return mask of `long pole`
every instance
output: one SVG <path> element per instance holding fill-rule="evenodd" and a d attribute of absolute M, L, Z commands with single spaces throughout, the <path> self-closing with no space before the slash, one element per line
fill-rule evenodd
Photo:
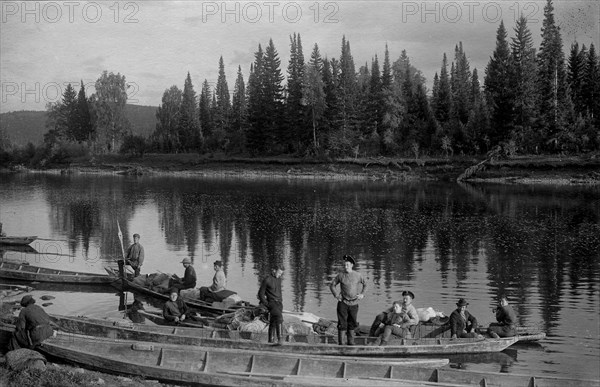
<path fill-rule="evenodd" d="M 119 272 L 119 274 L 122 280 L 122 285 L 124 285 L 125 284 L 123 280 L 125 277 L 124 264 L 125 266 L 125 256 L 122 231 L 121 231 L 118 219 L 117 218 L 118 236 L 121 247 L 122 254 L 120 260 L 118 260 Z M 127 315 L 127 296 L 125 291 L 123 291 L 124 297 L 124 303 L 123 301 L 124 309 L 124 319 Z"/>

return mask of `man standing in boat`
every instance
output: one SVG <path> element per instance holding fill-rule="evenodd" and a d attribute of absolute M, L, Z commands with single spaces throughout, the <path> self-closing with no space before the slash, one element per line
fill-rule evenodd
<path fill-rule="evenodd" d="M 347 345 L 354 345 L 354 336 L 355 330 L 358 326 L 357 317 L 359 307 L 358 303 L 363 297 L 367 287 L 366 282 L 360 273 L 353 271 L 355 263 L 354 258 L 349 255 L 344 255 L 344 272 L 338 274 L 333 280 L 330 285 L 330 289 L 332 293 L 338 300 L 337 307 L 338 329 L 338 344 L 343 345 L 344 336 L 347 335 Z M 338 292 L 336 287 L 339 283 L 340 291 Z"/>
<path fill-rule="evenodd" d="M 492 311 L 495 312 L 497 323 L 491 323 L 488 329 L 488 333 L 492 338 L 507 337 L 512 337 L 516 335 L 517 315 L 509 304 L 506 296 L 502 295 L 499 299 L 499 303 L 497 308 Z"/>
<path fill-rule="evenodd" d="M 275 333 L 277 336 L 277 345 L 283 345 L 284 340 L 283 333 L 283 315 L 282 292 L 282 279 L 281 277 L 284 271 L 283 265 L 279 264 L 274 264 L 271 271 L 271 274 L 262 281 L 258 294 L 258 298 L 261 304 L 268 308 L 270 317 L 269 321 L 268 342 L 273 344 Z"/>
<path fill-rule="evenodd" d="M 126 264 L 129 264 L 134 270 L 134 277 L 138 277 L 140 275 L 141 267 L 144 261 L 144 250 L 143 246 L 139 243 L 140 237 L 138 233 L 133 234 L 134 243 L 129 246 L 127 250 L 126 257 Z"/>

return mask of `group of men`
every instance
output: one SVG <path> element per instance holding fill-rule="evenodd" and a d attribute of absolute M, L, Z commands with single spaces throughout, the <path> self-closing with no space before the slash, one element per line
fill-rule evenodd
<path fill-rule="evenodd" d="M 169 299 L 165 304 L 163 308 L 163 315 L 166 320 L 174 323 L 178 323 L 184 320 L 187 312 L 187 307 L 183 301 L 178 297 L 181 290 L 196 288 L 197 276 L 190 257 L 185 257 L 181 262 L 184 268 L 184 274 L 182 279 L 175 274 L 170 278 L 169 285 Z M 132 235 L 134 242 L 128 248 L 125 255 L 125 264 L 130 265 L 134 271 L 134 277 L 139 277 L 144 260 L 144 249 L 140 242 L 140 235 L 136 233 Z M 215 275 L 213 277 L 213 283 L 209 286 L 204 286 L 199 289 L 200 300 L 210 299 L 212 294 L 222 291 L 226 288 L 226 278 L 223 269 L 222 261 L 218 260 L 214 262 Z"/>
<path fill-rule="evenodd" d="M 338 333 L 338 344 L 355 345 L 355 331 L 358 326 L 358 317 L 359 301 L 363 299 L 367 288 L 367 284 L 363 276 L 354 269 L 356 263 L 353 257 L 349 255 L 344 255 L 344 271 L 337 274 L 330 284 L 330 289 L 333 295 L 338 301 L 337 305 Z M 402 300 L 394 302 L 391 308 L 387 309 L 376 316 L 371 326 L 369 336 L 380 337 L 380 345 L 387 345 L 392 336 L 409 339 L 412 335 L 411 328 L 419 323 L 419 318 L 416 308 L 411 304 L 415 297 L 414 293 L 410 291 L 402 291 Z M 284 340 L 282 327 L 283 319 L 283 311 L 281 285 L 284 268 L 279 264 L 273 266 L 271 274 L 262 281 L 258 296 L 260 303 L 266 307 L 270 313 L 268 342 L 273 343 L 277 335 L 277 345 L 282 345 Z M 462 297 L 457 303 L 457 307 L 450 316 L 448 323 L 450 330 L 451 338 L 475 338 L 480 336 L 476 329 L 478 325 L 477 320 L 467 309 L 468 302 Z M 492 337 L 510 337 L 516 335 L 517 316 L 509 304 L 506 296 L 502 295 L 499 299 L 498 307 L 494 310 L 497 322 L 490 325 L 486 332 Z"/>
<path fill-rule="evenodd" d="M 336 275 L 330 285 L 330 290 L 337 300 L 338 344 L 354 345 L 355 332 L 358 327 L 358 319 L 359 301 L 363 299 L 367 288 L 367 283 L 362 275 L 354 270 L 356 263 L 351 255 L 343 255 L 344 270 Z M 371 326 L 369 334 L 381 338 L 380 345 L 387 345 L 392 336 L 407 338 L 412 337 L 411 327 L 420 323 L 416 308 L 411 304 L 415 297 L 412 291 L 402 291 L 402 300 L 394 302 L 391 307 L 376 316 Z M 271 274 L 262 281 L 258 294 L 259 301 L 269 312 L 268 342 L 283 345 L 283 309 L 281 285 L 284 268 L 280 263 L 271 267 Z M 181 262 L 185 268 L 184 278 L 174 277 L 171 284 L 170 299 L 165 305 L 163 313 L 168 321 L 178 322 L 184 319 L 187 309 L 182 300 L 178 300 L 179 290 L 193 288 L 196 284 L 196 274 L 190 259 L 186 257 Z M 473 338 L 479 335 L 476 331 L 477 319 L 467 311 L 468 302 L 462 297 L 457 303 L 457 309 L 450 314 L 449 323 L 452 338 Z M 488 334 L 493 337 L 507 337 L 516 335 L 516 314 L 508 304 L 506 296 L 500 296 L 498 308 L 495 310 L 497 322 L 489 326 Z M 139 244 L 140 234 L 133 234 L 134 242 L 127 250 L 126 263 L 132 266 L 137 277 L 144 260 L 144 248 Z M 214 263 L 215 274 L 211 287 L 200 287 L 200 299 L 206 299 L 212 293 L 225 289 L 225 277 L 220 260 Z"/>

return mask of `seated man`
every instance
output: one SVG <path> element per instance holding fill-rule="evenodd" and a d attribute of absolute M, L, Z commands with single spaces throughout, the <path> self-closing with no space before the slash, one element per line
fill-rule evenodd
<path fill-rule="evenodd" d="M 178 298 L 178 294 L 179 290 L 176 288 L 172 288 L 170 291 L 170 299 L 164 304 L 163 309 L 163 316 L 168 322 L 172 323 L 177 324 L 184 321 L 186 317 L 186 313 L 188 312 L 187 306 L 182 299 Z"/>
<path fill-rule="evenodd" d="M 488 334 L 492 337 L 496 338 L 503 337 L 511 337 L 516 335 L 517 315 L 509 304 L 506 296 L 502 295 L 499 299 L 498 307 L 493 311 L 495 311 L 497 323 L 491 323 L 488 329 Z"/>
<path fill-rule="evenodd" d="M 415 308 L 412 304 L 412 300 L 414 299 L 414 294 L 410 291 L 403 291 L 402 296 L 403 298 L 401 304 L 400 301 L 397 301 L 402 307 L 402 311 L 406 313 L 411 323 L 410 325 L 414 325 L 418 324 L 419 320 L 418 314 Z M 388 320 L 388 315 L 391 315 L 394 311 L 393 306 L 389 308 L 377 315 L 371 326 L 369 336 L 377 337 L 381 332 L 377 332 L 381 324 Z"/>
<path fill-rule="evenodd" d="M 206 301 L 212 302 L 213 301 L 222 301 L 222 298 L 214 294 L 225 289 L 226 285 L 226 277 L 223 271 L 223 266 L 222 261 L 218 260 L 214 262 L 214 267 L 215 273 L 213 277 L 213 284 L 209 287 L 200 287 L 200 299 Z"/>
<path fill-rule="evenodd" d="M 170 288 L 177 288 L 178 290 L 194 288 L 196 284 L 197 277 L 196 276 L 195 270 L 191 264 L 191 259 L 187 257 L 181 261 L 185 269 L 184 275 L 183 279 L 181 279 L 175 275 L 173 279 L 170 282 Z"/>
<path fill-rule="evenodd" d="M 381 341 L 380 345 L 385 346 L 389 341 L 392 335 L 402 338 L 411 338 L 412 336 L 410 331 L 410 327 L 418 323 L 418 319 L 415 323 L 414 315 L 412 319 L 407 312 L 403 310 L 403 305 L 398 301 L 394 301 L 392 308 L 392 313 L 388 313 L 384 322 L 385 324 L 381 337 Z"/>
<path fill-rule="evenodd" d="M 456 304 L 458 308 L 452 312 L 449 319 L 449 323 L 451 331 L 451 338 L 471 338 L 482 337 L 476 333 L 477 323 L 477 319 L 466 310 L 468 303 L 463 297 Z"/>
<path fill-rule="evenodd" d="M 22 307 L 16 325 L 15 331 L 9 343 L 8 349 L 11 350 L 22 348 L 34 349 L 46 339 L 53 336 L 54 332 L 50 318 L 46 312 L 40 307 L 35 305 L 35 299 L 30 295 L 24 295 L 20 303 Z"/>

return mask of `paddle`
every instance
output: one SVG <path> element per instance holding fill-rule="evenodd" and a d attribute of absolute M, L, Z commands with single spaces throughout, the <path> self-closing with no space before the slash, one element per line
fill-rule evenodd
<path fill-rule="evenodd" d="M 123 235 L 121 231 L 118 219 L 117 218 L 118 236 L 121 247 L 122 253 L 122 265 L 119 265 L 120 270 L 120 274 L 124 279 L 125 275 L 124 271 L 125 269 L 125 255 L 123 241 Z M 125 319 L 127 315 L 127 294 L 125 291 L 124 296 L 124 314 L 123 318 Z M 123 268 L 123 270 L 120 269 Z"/>

